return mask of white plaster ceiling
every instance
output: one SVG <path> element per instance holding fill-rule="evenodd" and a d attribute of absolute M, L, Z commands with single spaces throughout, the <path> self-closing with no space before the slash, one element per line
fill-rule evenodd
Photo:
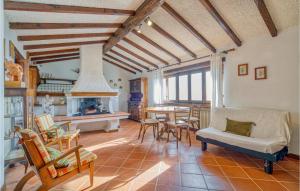
<path fill-rule="evenodd" d="M 270 35 L 270 34 L 253 0 L 210 0 L 212 4 L 236 34 L 241 39 L 242 43 L 253 37 L 261 35 Z M 232 40 L 202 5 L 198 0 L 166 0 L 166 2 L 186 20 L 218 50 L 223 50 L 224 47 L 232 48 L 236 46 Z M 70 22 L 75 23 L 115 23 L 124 22 L 129 16 L 111 15 L 95 15 L 81 14 L 59 13 L 50 13 L 15 11 L 5 11 L 6 16 L 10 22 L 57 22 L 66 23 Z M 212 53 L 202 43 L 163 9 L 164 8 L 160 8 L 150 16 L 152 20 L 192 51 L 199 57 Z M 278 30 L 278 33 L 287 28 L 298 24 L 298 10 L 299 0 L 265 0 L 266 5 L 275 24 Z M 20 1 L 80 6 L 136 10 L 144 0 L 17 0 Z M 184 61 L 192 58 L 189 54 L 153 29 L 145 24 L 143 24 L 142 29 L 143 34 Z M 60 29 L 16 30 L 17 35 L 34 35 L 57 34 L 87 33 L 108 32 L 113 32 L 117 29 L 100 29 L 94 28 L 88 29 Z M 151 45 L 134 34 L 130 33 L 126 37 L 158 56 L 172 64 L 177 62 L 174 58 Z M 40 44 L 70 42 L 99 40 L 108 38 L 104 37 L 94 37 L 92 38 L 84 38 L 21 42 L 24 44 Z M 128 49 L 160 66 L 165 66 L 160 61 L 142 52 L 124 41 L 119 43 Z M 152 69 L 153 67 L 115 47 L 112 49 Z M 71 48 L 69 47 L 60 47 L 58 48 L 53 48 L 33 50 L 31 51 L 39 51 Z M 113 55 L 121 60 L 123 59 L 115 55 Z"/>

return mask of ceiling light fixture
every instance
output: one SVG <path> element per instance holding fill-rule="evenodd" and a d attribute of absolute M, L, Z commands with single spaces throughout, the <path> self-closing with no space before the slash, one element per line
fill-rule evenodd
<path fill-rule="evenodd" d="M 137 30 L 138 33 L 142 33 L 141 26 L 142 28 L 142 24 L 140 24 Z"/>
<path fill-rule="evenodd" d="M 150 18 L 151 17 L 147 17 L 145 21 L 145 23 L 149 26 L 151 26 L 153 23 Z"/>

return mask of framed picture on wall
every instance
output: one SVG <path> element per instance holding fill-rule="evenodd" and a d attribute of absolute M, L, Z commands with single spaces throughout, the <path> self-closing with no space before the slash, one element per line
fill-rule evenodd
<path fill-rule="evenodd" d="M 247 63 L 245 64 L 239 64 L 238 67 L 238 76 L 243 76 L 248 75 L 248 64 Z"/>
<path fill-rule="evenodd" d="M 260 80 L 267 79 L 267 67 L 265 66 L 263 67 L 259 67 L 255 68 L 255 80 Z"/>

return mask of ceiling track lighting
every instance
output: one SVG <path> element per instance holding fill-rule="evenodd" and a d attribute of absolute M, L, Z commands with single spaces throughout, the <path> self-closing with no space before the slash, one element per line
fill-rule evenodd
<path fill-rule="evenodd" d="M 147 17 L 145 20 L 145 23 L 149 26 L 151 26 L 153 23 L 150 18 L 151 17 Z"/>
<path fill-rule="evenodd" d="M 142 28 L 142 24 L 141 23 L 138 27 L 137 31 L 138 33 L 142 33 L 141 26 Z"/>

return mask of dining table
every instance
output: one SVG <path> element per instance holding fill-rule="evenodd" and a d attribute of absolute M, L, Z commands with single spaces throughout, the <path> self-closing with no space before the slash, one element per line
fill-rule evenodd
<path fill-rule="evenodd" d="M 145 109 L 146 115 L 147 116 L 149 117 L 154 114 L 155 116 L 155 117 L 159 114 L 164 114 L 166 115 L 166 119 L 165 122 L 161 123 L 162 124 L 162 128 L 161 129 L 158 137 L 156 138 L 159 139 L 161 138 L 164 139 L 166 138 L 162 136 L 166 133 L 168 133 L 168 127 L 166 122 L 170 121 L 175 120 L 175 107 L 176 107 L 176 110 L 184 111 L 189 112 L 190 107 L 181 106 L 155 106 L 151 107 L 148 107 Z M 175 136 L 174 133 L 173 134 L 172 132 L 173 136 Z"/>

